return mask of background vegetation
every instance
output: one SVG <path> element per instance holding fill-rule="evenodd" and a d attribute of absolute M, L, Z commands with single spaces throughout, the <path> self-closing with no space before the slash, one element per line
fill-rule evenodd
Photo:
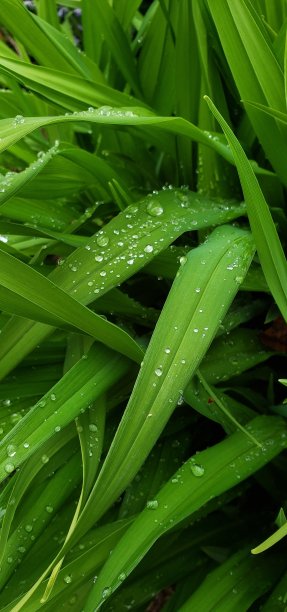
<path fill-rule="evenodd" d="M 196 0 L 96 0 L 38 1 L 0 0 L 0 172 L 0 421 L 1 611 L 54 610 L 180 612 L 287 610 L 286 531 L 287 408 L 285 403 L 287 283 L 286 248 L 287 122 L 286 0 Z"/>

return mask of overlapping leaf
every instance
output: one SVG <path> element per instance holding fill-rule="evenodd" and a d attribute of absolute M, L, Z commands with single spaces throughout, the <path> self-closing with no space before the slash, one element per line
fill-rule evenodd
<path fill-rule="evenodd" d="M 155 499 L 148 502 L 146 508 L 135 521 L 123 540 L 119 542 L 108 561 L 105 565 L 89 597 L 87 604 L 87 612 L 99 609 L 104 602 L 121 583 L 121 575 L 126 577 L 132 570 L 158 537 L 201 506 L 210 500 L 210 491 L 209 482 L 212 481 L 213 495 L 218 495 L 227 489 L 238 484 L 238 477 L 242 480 L 258 469 L 268 461 L 269 455 L 274 456 L 286 447 L 286 428 L 283 422 L 277 418 L 258 417 L 250 423 L 249 428 L 264 447 L 264 451 L 253 445 L 242 432 L 236 433 L 214 447 L 201 452 L 185 463 L 158 494 Z"/>

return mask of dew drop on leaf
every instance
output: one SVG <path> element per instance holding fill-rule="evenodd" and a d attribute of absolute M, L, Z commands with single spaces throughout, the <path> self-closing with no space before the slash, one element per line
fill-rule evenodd
<path fill-rule="evenodd" d="M 9 474 L 13 472 L 15 468 L 14 464 L 10 463 L 6 463 L 8 464 L 5 464 L 4 468 L 6 473 Z"/>
<path fill-rule="evenodd" d="M 111 594 L 112 590 L 111 587 L 107 587 L 103 589 L 102 593 L 102 597 L 103 599 L 107 599 Z"/>
<path fill-rule="evenodd" d="M 24 117 L 21 115 L 16 115 L 13 121 L 13 126 L 16 127 L 19 125 L 24 123 L 25 121 Z"/>
<path fill-rule="evenodd" d="M 163 210 L 162 206 L 157 203 L 153 201 L 150 201 L 147 206 L 147 211 L 149 215 L 157 217 L 157 216 L 161 216 L 163 212 Z"/>
<path fill-rule="evenodd" d="M 9 446 L 8 444 L 6 451 L 7 449 L 7 453 L 8 457 L 13 457 L 15 456 L 17 451 L 17 447 L 15 445 L 11 444 Z"/>
<path fill-rule="evenodd" d="M 156 368 L 154 373 L 156 373 L 154 374 L 158 377 L 162 376 L 162 374 L 163 372 L 161 367 L 157 368 Z"/>
<path fill-rule="evenodd" d="M 109 244 L 109 240 L 108 236 L 102 235 L 98 235 L 96 239 L 96 242 L 98 246 L 104 247 L 108 245 Z"/>
<path fill-rule="evenodd" d="M 158 508 L 158 504 L 159 505 L 157 500 L 149 500 L 148 502 L 147 500 L 146 507 L 149 509 L 153 509 L 153 510 Z"/>
<path fill-rule="evenodd" d="M 72 578 L 71 575 L 66 575 L 63 580 L 64 580 L 65 583 L 69 584 L 72 582 Z"/>
<path fill-rule="evenodd" d="M 205 471 L 204 467 L 201 465 L 194 462 L 191 462 L 190 467 L 192 474 L 196 477 L 201 477 L 204 475 Z"/>

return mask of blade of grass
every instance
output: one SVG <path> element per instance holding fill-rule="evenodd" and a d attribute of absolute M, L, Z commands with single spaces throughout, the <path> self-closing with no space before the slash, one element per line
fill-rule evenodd
<path fill-rule="evenodd" d="M 22 172 L 13 174 L 14 173 L 7 173 L 2 181 L 0 181 L 0 207 L 4 204 L 19 191 L 39 174 L 46 165 L 58 151 L 58 143 L 57 143 L 45 153 L 44 152 L 41 156 Z"/>
<path fill-rule="evenodd" d="M 268 559 L 253 559 L 249 557 L 247 549 L 234 554 L 218 568 L 215 569 L 209 573 L 192 595 L 180 609 L 180 612 L 188 612 L 193 609 L 201 611 L 211 612 L 215 607 L 220 612 L 238 612 L 249 609 L 255 601 L 261 597 L 279 577 L 282 570 L 282 557 L 278 556 L 273 556 Z"/>
<path fill-rule="evenodd" d="M 50 275 L 49 280 L 71 294 L 80 302 L 87 304 L 128 278 L 140 269 L 158 253 L 185 231 L 197 229 L 230 220 L 244 213 L 244 206 L 225 203 L 216 204 L 212 201 L 185 190 L 163 190 L 157 194 L 154 194 L 131 206 L 108 223 L 105 228 L 87 240 L 86 244 L 75 251 Z M 13 367 L 52 330 L 39 323 L 12 319 L 2 331 L 0 350 L 0 365 L 2 378 Z M 134 235 L 134 223 L 137 223 L 137 233 Z M 27 267 L 29 275 L 35 272 Z M 10 275 L 15 276 L 14 267 Z M 77 318 L 77 326 L 81 319 Z M 123 336 L 125 332 L 118 330 Z M 104 321 L 100 320 L 102 328 Z M 14 308 L 17 303 L 14 299 Z"/>
<path fill-rule="evenodd" d="M 261 189 L 243 149 L 230 128 L 218 111 L 210 99 L 206 96 L 206 100 L 212 112 L 221 126 L 224 132 L 235 160 L 246 203 L 248 215 L 257 250 L 265 277 L 271 292 L 284 318 L 287 319 L 287 268 L 285 255 L 281 244 L 269 209 Z"/>
<path fill-rule="evenodd" d="M 259 469 L 286 447 L 287 434 L 285 423 L 275 417 L 258 417 L 249 423 L 249 432 L 263 445 L 261 450 L 248 439 L 244 433 L 237 432 L 213 447 L 199 453 L 186 462 L 165 486 L 158 493 L 156 497 L 136 519 L 125 536 L 118 544 L 102 570 L 89 596 L 86 606 L 87 612 L 98 610 L 105 601 L 121 583 L 119 576 L 124 573 L 126 577 L 143 557 L 155 541 L 164 533 L 178 522 L 209 501 L 211 496 L 216 496 L 238 484 L 238 473 L 241 481 Z"/>
<path fill-rule="evenodd" d="M 126 359 L 120 359 L 109 350 L 100 345 L 94 344 L 86 355 L 53 386 L 29 411 L 26 415 L 3 439 L 0 444 L 0 477 L 2 481 L 19 466 L 47 440 L 58 433 L 79 414 L 81 410 L 84 410 L 127 372 L 129 365 Z M 7 454 L 7 448 L 11 450 L 12 455 Z"/>
<path fill-rule="evenodd" d="M 180 394 L 200 363 L 217 330 L 219 324 L 238 289 L 237 275 L 239 271 L 230 265 L 237 260 L 243 277 L 247 270 L 253 255 L 253 245 L 249 234 L 227 226 L 216 230 L 205 244 L 191 252 L 181 267 L 158 322 L 144 359 L 139 376 L 120 425 L 86 506 L 79 520 L 79 533 L 102 515 L 125 488 L 135 475 L 150 451 L 176 405 Z M 178 310 L 179 296 L 183 296 L 182 308 Z M 228 265 L 232 268 L 225 277 L 225 272 Z M 191 343 L 193 347 L 192 355 L 189 349 Z M 213 316 L 209 315 L 211 307 Z M 225 297 L 224 303 L 222 299 L 223 293 Z M 137 411 L 140 403 L 141 411 Z"/>
<path fill-rule="evenodd" d="M 39 307 L 39 319 L 50 325 L 56 325 L 67 323 L 89 334 L 113 348 L 120 351 L 134 359 L 140 361 L 142 357 L 142 351 L 131 337 L 118 327 L 92 312 L 75 300 L 49 280 L 22 262 L 16 260 L 0 248 L 0 260 L 2 264 L 0 279 L 1 284 L 7 290 L 2 292 L 0 299 L 9 310 L 21 316 L 25 315 L 31 318 L 37 317 L 37 311 Z"/>
<path fill-rule="evenodd" d="M 17 117 L 13 119 L 0 119 L 0 132 L 1 136 L 0 147 L 0 152 L 14 144 L 24 137 L 38 128 L 59 123 L 78 122 L 89 122 L 108 125 L 148 126 L 156 126 L 160 131 L 164 130 L 173 134 L 181 135 L 211 147 L 228 161 L 234 164 L 233 157 L 228 147 L 215 134 L 202 130 L 187 120 L 180 117 L 167 117 L 153 115 L 150 111 L 133 106 L 135 101 L 129 97 L 118 99 L 112 99 L 114 90 L 106 91 L 106 98 L 100 98 L 100 91 L 97 87 L 97 99 L 95 100 L 95 93 L 91 91 L 89 85 L 68 77 L 66 82 L 63 73 L 47 74 L 48 84 L 47 89 L 43 86 L 48 96 L 48 88 L 53 87 L 53 91 L 60 92 L 64 85 L 65 91 L 65 105 L 67 101 L 67 96 L 70 95 L 70 100 L 75 99 L 79 108 L 79 100 L 84 100 L 82 105 L 86 108 L 89 103 L 98 106 L 102 104 L 127 104 L 122 108 L 107 106 L 101 107 L 96 110 L 91 107 L 86 110 L 58 116 L 42 117 Z M 268 170 L 261 168 L 254 161 L 253 166 L 256 173 L 271 174 Z M 39 83 L 43 83 L 44 79 L 42 74 L 37 74 Z M 23 72 L 22 67 L 14 62 L 13 66 Z M 33 88 L 32 82 L 29 81 L 29 87 Z M 10 61 L 9 66 L 14 76 Z M 64 97 L 60 98 L 64 104 Z M 64 96 L 61 92 L 58 96 Z M 34 68 L 40 69 L 34 66 L 30 70 Z"/>

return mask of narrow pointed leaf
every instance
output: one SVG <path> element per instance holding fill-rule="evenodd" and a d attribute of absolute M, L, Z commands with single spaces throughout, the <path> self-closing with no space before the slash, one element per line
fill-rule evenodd
<path fill-rule="evenodd" d="M 206 243 L 190 252 L 180 269 L 156 327 L 144 359 L 142 367 L 127 407 L 96 483 L 79 521 L 79 533 L 103 514 L 127 486 L 143 463 L 173 411 L 185 386 L 198 367 L 212 340 L 223 317 L 238 290 L 240 273 L 240 283 L 247 271 L 253 256 L 254 248 L 250 234 L 229 226 L 224 226 L 214 231 Z M 93 507 L 92 516 L 89 510 Z"/>
<path fill-rule="evenodd" d="M 238 484 L 237 474 L 240 473 L 240 480 L 243 480 L 259 469 L 284 449 L 287 445 L 287 432 L 285 423 L 278 417 L 256 417 L 249 425 L 249 430 L 260 442 L 264 448 L 260 450 L 241 432 L 237 432 L 215 446 L 197 454 L 185 463 L 165 486 L 158 493 L 153 503 L 148 503 L 146 508 L 135 521 L 123 540 L 119 542 L 103 569 L 90 594 L 86 608 L 87 612 L 98 610 L 107 598 L 121 583 L 119 576 L 123 575 L 127 576 L 146 553 L 154 542 L 164 533 L 182 519 L 190 515 L 210 500 L 210 483 L 212 482 L 213 497 L 219 495 Z"/>
<path fill-rule="evenodd" d="M 210 99 L 206 97 L 209 107 L 221 126 L 229 143 L 236 164 L 243 190 L 247 207 L 247 211 L 254 239 L 264 274 L 273 296 L 279 307 L 284 318 L 287 319 L 287 264 L 283 249 L 274 223 L 268 206 L 252 168 L 245 154 L 243 149 L 230 128 L 218 111 Z"/>
<path fill-rule="evenodd" d="M 259 545 L 254 548 L 250 551 L 254 554 L 258 554 L 264 552 L 273 546 L 277 543 L 287 535 L 287 522 L 285 522 L 281 527 Z"/>
<path fill-rule="evenodd" d="M 5 308 L 21 316 L 21 312 L 27 316 L 29 309 L 29 301 L 32 305 L 30 318 L 33 318 L 33 309 L 37 311 L 34 307 L 39 307 L 40 320 L 55 325 L 66 323 L 89 334 L 113 348 L 137 360 L 141 359 L 142 354 L 136 343 L 124 331 L 92 312 L 84 306 L 80 304 L 51 281 L 20 261 L 16 260 L 0 248 L 0 259 L 2 266 L 0 276 L 0 284 L 9 291 L 3 293 L 3 303 Z M 20 305 L 16 303 L 20 295 Z"/>
<path fill-rule="evenodd" d="M 3 439 L 0 444 L 0 479 L 3 480 L 19 466 L 47 440 L 58 433 L 78 415 L 126 373 L 128 368 L 128 360 L 120 359 L 110 351 L 100 345 L 93 345 L 85 359 L 79 362 L 61 378 L 61 380 L 46 393 L 18 424 Z"/>
<path fill-rule="evenodd" d="M 4 204 L 27 184 L 36 177 L 39 173 L 58 151 L 58 144 L 56 144 L 45 153 L 44 153 L 34 162 L 23 171 L 19 173 L 7 173 L 0 182 L 0 207 Z"/>
<path fill-rule="evenodd" d="M 43 281 L 47 281 L 51 291 L 55 292 L 49 282 L 59 286 L 81 303 L 88 304 L 131 276 L 145 265 L 158 253 L 185 231 L 194 230 L 228 221 L 244 214 L 244 205 L 215 202 L 188 191 L 171 189 L 161 191 L 131 206 L 114 218 L 101 230 L 87 240 L 85 244 L 74 252 Z M 52 330 L 39 323 L 15 319 L 10 321 L 2 332 L 0 350 L 1 378 L 13 367 Z M 15 277 L 16 268 L 11 267 L 5 294 L 2 294 L 2 306 L 8 310 L 8 303 L 16 309 L 17 303 L 8 293 L 12 280 L 21 284 L 21 278 Z M 39 296 L 36 283 L 30 290 L 36 292 L 38 319 L 44 321 L 43 317 L 59 316 L 60 313 L 45 312 L 39 300 L 45 301 L 45 296 Z M 107 329 L 107 325 L 123 338 L 127 335 L 111 324 L 101 319 L 87 310 L 90 321 L 97 321 L 102 329 Z M 35 281 L 35 271 L 25 267 L 30 279 Z M 30 285 L 25 282 L 24 298 L 28 291 Z M 81 314 L 77 319 L 77 329 L 82 319 Z M 134 223 L 137 223 L 137 234 L 134 233 Z M 42 282 L 42 278 L 38 273 L 37 279 Z M 15 342 L 17 336 L 21 344 Z M 17 296 L 21 293 L 17 287 Z M 11 257 L 10 264 L 15 264 Z M 21 308 L 25 305 L 22 299 Z M 68 312 L 65 308 L 65 318 Z M 19 311 L 13 310 L 17 315 Z"/>

